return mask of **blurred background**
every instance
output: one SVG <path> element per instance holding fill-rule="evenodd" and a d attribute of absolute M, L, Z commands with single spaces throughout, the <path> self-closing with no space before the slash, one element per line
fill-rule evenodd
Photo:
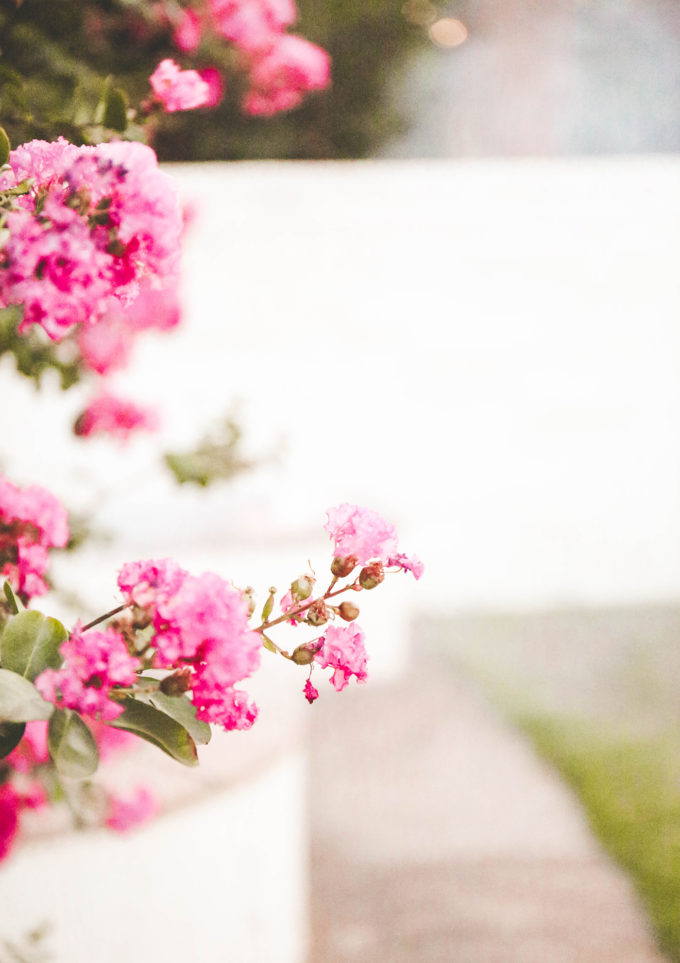
<path fill-rule="evenodd" d="M 325 566 L 324 509 L 345 500 L 369 505 L 398 525 L 403 550 L 419 553 L 427 568 L 421 582 L 396 577 L 364 605 L 374 680 L 355 692 L 327 693 L 310 709 L 299 737 L 308 764 L 301 849 L 312 853 L 293 890 L 309 909 L 287 959 L 480 963 L 680 960 L 680 387 L 679 383 L 680 5 L 668 0 L 467 0 L 446 4 L 420 0 L 301 0 L 300 30 L 333 57 L 333 86 L 290 114 L 265 121 L 241 117 L 229 95 L 217 111 L 175 116 L 156 146 L 196 211 L 186 257 L 186 325 L 171 341 L 145 346 L 119 383 L 130 395 L 163 401 L 165 427 L 156 449 L 136 442 L 119 452 L 73 449 L 75 467 L 65 468 L 60 448 L 21 452 L 21 474 L 45 468 L 74 504 L 91 505 L 97 472 L 108 479 L 97 522 L 118 535 L 115 547 L 90 549 L 85 568 L 108 551 L 111 571 L 135 550 L 222 569 L 239 583 L 283 585 L 307 564 Z M 234 401 L 250 470 L 205 493 L 173 486 L 152 467 L 159 450 L 183 447 Z M 40 417 L 54 428 L 79 407 L 73 398 L 38 399 Z M 16 430 L 28 432 L 36 410 L 17 386 L 12 409 Z M 127 48 L 117 51 L 116 73 L 137 82 L 135 59 Z M 283 813 L 300 806 L 297 788 L 279 804 Z M 272 959 L 262 947 L 247 959 Z"/>

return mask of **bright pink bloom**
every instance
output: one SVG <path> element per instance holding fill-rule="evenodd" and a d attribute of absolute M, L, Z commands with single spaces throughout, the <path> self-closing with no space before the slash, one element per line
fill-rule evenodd
<path fill-rule="evenodd" d="M 272 45 L 283 30 L 295 22 L 297 13 L 293 0 L 208 0 L 215 30 L 225 38 L 244 50 L 251 53 L 265 50 Z"/>
<path fill-rule="evenodd" d="M 110 810 L 106 822 L 107 826 L 115 831 L 123 833 L 137 827 L 153 818 L 158 811 L 158 802 L 148 789 L 144 787 L 137 787 L 131 795 L 126 797 L 112 795 L 109 800 Z"/>
<path fill-rule="evenodd" d="M 111 700 L 109 696 L 112 688 L 118 685 L 130 685 L 136 680 L 136 673 L 141 667 L 140 660 L 129 654 L 122 636 L 113 629 L 82 631 L 78 624 L 68 640 L 62 644 L 61 651 L 65 660 L 64 668 L 58 670 L 47 669 L 37 677 L 35 683 L 43 698 L 59 706 L 74 709 L 84 715 L 99 716 L 105 721 L 116 718 L 123 710 L 120 704 Z"/>
<path fill-rule="evenodd" d="M 20 805 L 20 799 L 15 789 L 8 782 L 0 786 L 0 860 L 6 858 L 12 847 L 18 828 L 18 816 Z"/>
<path fill-rule="evenodd" d="M 8 213 L 6 224 L 11 234 L 0 252 L 0 305 L 23 304 L 24 313 L 20 328 L 23 332 L 36 323 L 54 340 L 59 340 L 76 325 L 95 325 L 108 310 L 113 299 L 128 305 L 139 295 L 140 283 L 162 288 L 178 274 L 182 226 L 182 220 L 176 187 L 166 173 L 159 171 L 154 151 L 140 143 L 118 142 L 78 148 L 61 139 L 57 142 L 31 141 L 10 152 L 10 171 L 1 177 L 6 188 L 28 178 L 33 181 L 29 193 L 17 199 L 17 208 Z"/>
<path fill-rule="evenodd" d="M 156 648 L 155 663 L 160 668 L 192 668 L 191 697 L 198 710 L 198 719 L 221 724 L 228 729 L 249 727 L 255 719 L 258 709 L 248 703 L 246 694 L 233 688 L 235 684 L 251 675 L 260 666 L 261 638 L 248 625 L 249 612 L 248 603 L 233 586 L 213 572 L 194 577 L 168 559 L 129 563 L 120 571 L 118 583 L 125 599 L 144 609 L 152 621 L 154 632 L 152 643 Z"/>
<path fill-rule="evenodd" d="M 131 733 L 110 726 L 96 719 L 88 719 L 88 725 L 96 740 L 101 761 L 106 761 L 131 748 L 137 743 L 137 737 Z"/>
<path fill-rule="evenodd" d="M 348 683 L 352 675 L 356 676 L 357 682 L 364 682 L 367 678 L 367 656 L 364 644 L 364 634 L 360 627 L 354 624 L 337 627 L 330 625 L 321 641 L 321 646 L 315 656 L 315 661 L 323 668 L 330 667 L 335 670 L 330 681 L 337 691 L 341 691 Z"/>
<path fill-rule="evenodd" d="M 39 780 L 35 779 L 30 781 L 26 787 L 21 790 L 20 795 L 20 800 L 22 807 L 33 809 L 39 809 L 47 804 L 48 798 L 45 789 Z"/>
<path fill-rule="evenodd" d="M 417 555 L 409 556 L 400 553 L 390 557 L 387 561 L 387 566 L 394 566 L 398 567 L 404 571 L 412 573 L 418 581 L 424 572 L 424 565 Z"/>
<path fill-rule="evenodd" d="M 66 511 L 54 496 L 38 486 L 31 486 L 22 490 L 0 475 L 0 579 L 8 579 L 14 590 L 20 594 L 24 599 L 46 593 L 47 587 L 44 578 L 48 565 L 48 548 L 62 547 L 67 543 L 69 535 Z"/>
<path fill-rule="evenodd" d="M 109 434 L 126 440 L 132 432 L 140 429 L 155 430 L 158 426 L 158 416 L 153 410 L 147 409 L 107 393 L 102 392 L 92 400 L 78 417 L 74 426 L 74 433 L 81 437 L 89 437 L 96 434 Z"/>
<path fill-rule="evenodd" d="M 320 696 L 318 691 L 311 682 L 311 679 L 307 679 L 307 680 L 303 689 L 303 692 L 309 704 L 311 704 Z"/>
<path fill-rule="evenodd" d="M 209 87 L 209 98 L 206 102 L 205 107 L 213 107 L 218 105 L 223 99 L 225 87 L 224 80 L 220 72 L 214 67 L 209 67 L 199 71 L 201 77 Z"/>
<path fill-rule="evenodd" d="M 197 108 L 206 105 L 210 98 L 210 91 L 208 85 L 195 70 L 181 70 L 177 64 L 171 59 L 167 58 L 160 62 L 158 66 L 149 79 L 153 90 L 157 98 L 162 104 L 167 113 Z"/>
<path fill-rule="evenodd" d="M 386 562 L 389 557 L 395 555 L 398 547 L 397 534 L 393 526 L 372 510 L 344 503 L 327 511 L 328 519 L 325 528 L 334 542 L 334 556 L 355 556 L 360 564 L 376 559 Z"/>
<path fill-rule="evenodd" d="M 284 34 L 279 36 L 271 47 L 255 59 L 251 68 L 250 77 L 251 88 L 243 102 L 243 109 L 247 114 L 268 116 L 281 111 L 288 110 L 298 105 L 306 92 L 326 88 L 330 79 L 330 58 L 323 49 L 296 35 Z"/>
<path fill-rule="evenodd" d="M 179 20 L 174 30 L 173 39 L 176 46 L 184 52 L 192 52 L 196 50 L 200 43 L 202 35 L 202 26 L 201 21 L 196 11 L 190 8 L 186 8 L 181 12 Z"/>

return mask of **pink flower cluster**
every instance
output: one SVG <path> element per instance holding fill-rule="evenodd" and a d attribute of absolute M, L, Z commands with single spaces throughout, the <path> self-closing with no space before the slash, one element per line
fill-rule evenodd
<path fill-rule="evenodd" d="M 77 325 L 85 327 L 98 323 L 114 304 L 131 305 L 140 294 L 140 285 L 160 289 L 175 286 L 179 265 L 182 219 L 176 189 L 171 179 L 159 169 L 154 151 L 139 143 L 117 142 L 77 148 L 62 138 L 55 142 L 31 141 L 10 152 L 9 169 L 0 179 L 0 191 L 27 182 L 29 189 L 5 219 L 10 236 L 0 252 L 0 305 L 23 304 L 25 313 L 19 330 L 26 331 L 32 324 L 42 327 L 52 340 L 60 340 Z"/>
<path fill-rule="evenodd" d="M 344 503 L 327 511 L 327 522 L 324 526 L 334 543 L 334 552 L 336 556 L 346 557 L 353 556 L 359 564 L 363 565 L 371 561 L 378 561 L 390 567 L 396 567 L 412 573 L 417 580 L 423 575 L 424 565 L 417 556 L 408 556 L 398 552 L 398 541 L 395 528 L 374 511 L 355 505 Z"/>
<path fill-rule="evenodd" d="M 298 106 L 307 92 L 326 88 L 330 79 L 330 61 L 327 52 L 302 37 L 286 32 L 297 20 L 297 10 L 293 0 L 208 0 L 207 11 L 185 7 L 176 22 L 174 40 L 179 49 L 189 53 L 197 49 L 206 30 L 228 41 L 241 51 L 248 78 L 249 87 L 242 101 L 243 110 L 248 114 L 268 116 Z M 204 75 L 204 79 L 210 84 L 210 79 Z"/>
<path fill-rule="evenodd" d="M 173 112 L 192 109 L 210 104 L 211 96 L 210 87 L 196 70 L 181 70 L 177 64 L 171 59 L 167 58 L 161 61 L 149 80 L 157 100 L 162 104 L 166 112 Z"/>
<path fill-rule="evenodd" d="M 171 560 L 130 562 L 120 570 L 118 584 L 127 603 L 135 606 L 153 626 L 154 634 L 151 643 L 155 648 L 156 667 L 180 670 L 190 669 L 189 690 L 200 720 L 221 725 L 228 730 L 249 728 L 257 717 L 257 708 L 249 702 L 245 693 L 235 688 L 235 684 L 251 675 L 260 665 L 261 637 L 248 626 L 249 606 L 241 593 L 215 573 L 192 576 Z"/>
<path fill-rule="evenodd" d="M 82 631 L 81 625 L 77 625 L 68 640 L 62 644 L 61 649 L 65 662 L 61 669 L 47 669 L 38 676 L 35 683 L 43 698 L 62 708 L 70 708 L 86 716 L 99 717 L 105 721 L 115 719 L 123 710 L 121 705 L 110 698 L 111 689 L 115 686 L 132 685 L 136 679 L 136 673 L 141 667 L 140 660 L 129 653 L 123 637 L 113 629 Z"/>
<path fill-rule="evenodd" d="M 69 537 L 67 514 L 65 509 L 54 496 L 41 487 L 33 486 L 21 489 L 0 475 L 0 577 L 9 581 L 13 589 L 24 599 L 46 593 L 47 587 L 44 577 L 48 566 L 48 549 L 65 546 Z"/>
<path fill-rule="evenodd" d="M 158 426 L 158 419 L 155 412 L 141 407 L 132 402 L 124 400 L 103 391 L 93 399 L 77 419 L 74 428 L 75 434 L 81 437 L 90 437 L 97 434 L 108 434 L 126 440 L 131 433 L 139 429 L 155 430 Z"/>
<path fill-rule="evenodd" d="M 353 675 L 359 683 L 365 682 L 368 676 L 366 668 L 368 659 L 365 648 L 363 631 L 357 624 L 338 627 L 334 626 L 329 627 L 321 640 L 321 646 L 315 656 L 315 661 L 323 668 L 332 667 L 334 671 L 330 679 L 331 683 L 337 691 L 342 691 Z"/>

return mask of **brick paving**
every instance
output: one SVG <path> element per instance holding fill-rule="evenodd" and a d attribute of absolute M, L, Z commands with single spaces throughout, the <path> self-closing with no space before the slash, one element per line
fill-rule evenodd
<path fill-rule="evenodd" d="M 629 879 L 605 856 L 590 832 L 576 801 L 548 766 L 535 757 L 523 737 L 506 726 L 472 684 L 433 666 L 396 684 L 348 689 L 341 697 L 321 699 L 314 708 L 311 775 L 313 942 L 310 963 L 531 963 L 662 963 Z"/>

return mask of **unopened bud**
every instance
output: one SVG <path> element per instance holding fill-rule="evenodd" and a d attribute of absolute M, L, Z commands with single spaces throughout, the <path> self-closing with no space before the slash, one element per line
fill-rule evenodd
<path fill-rule="evenodd" d="M 360 613 L 358 606 L 351 602 L 347 601 L 343 601 L 338 608 L 338 613 L 343 620 L 350 622 L 356 619 Z"/>
<path fill-rule="evenodd" d="M 317 599 L 307 610 L 306 615 L 306 619 L 308 623 L 314 626 L 320 626 L 324 624 L 328 621 L 329 615 L 328 609 L 323 599 Z"/>
<path fill-rule="evenodd" d="M 319 647 L 316 643 L 304 643 L 296 648 L 291 655 L 291 660 L 300 665 L 308 665 L 312 663 L 315 655 Z"/>
<path fill-rule="evenodd" d="M 242 596 L 248 605 L 248 617 L 252 616 L 254 612 L 256 607 L 256 603 L 255 599 L 254 590 L 252 586 L 248 586 L 241 592 Z"/>
<path fill-rule="evenodd" d="M 166 695 L 175 697 L 179 696 L 191 688 L 191 671 L 188 667 L 177 671 L 161 680 L 159 687 L 161 692 Z"/>
<path fill-rule="evenodd" d="M 370 563 L 362 569 L 359 575 L 359 582 L 362 588 L 368 590 L 374 588 L 384 580 L 384 571 L 382 562 L 378 561 Z"/>
<path fill-rule="evenodd" d="M 272 586 L 269 590 L 269 595 L 263 607 L 262 614 L 262 621 L 266 623 L 273 609 L 275 596 L 276 592 L 276 588 Z"/>
<path fill-rule="evenodd" d="M 315 583 L 315 579 L 309 576 L 302 575 L 292 583 L 290 589 L 292 595 L 300 601 L 308 599 L 312 592 Z"/>
<path fill-rule="evenodd" d="M 358 561 L 356 557 L 352 555 L 344 557 L 340 556 L 334 557 L 331 564 L 331 571 L 334 577 L 339 578 L 343 578 L 349 576 L 356 566 Z"/>

